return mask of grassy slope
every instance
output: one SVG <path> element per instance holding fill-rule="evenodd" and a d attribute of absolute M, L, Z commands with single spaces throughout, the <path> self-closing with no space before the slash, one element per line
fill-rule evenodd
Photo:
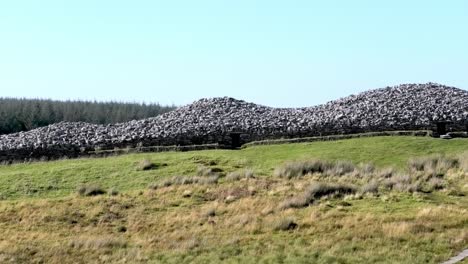
<path fill-rule="evenodd" d="M 101 159 L 81 159 L 0 167 L 0 191 L 4 200 L 0 200 L 0 263 L 72 263 L 220 263 L 364 263 L 438 263 L 468 246 L 468 197 L 451 195 L 444 191 L 426 194 L 387 193 L 381 196 L 347 200 L 327 200 L 302 209 L 277 210 L 278 205 L 288 197 L 298 194 L 311 181 L 310 177 L 291 180 L 279 179 L 271 176 L 273 169 L 284 161 L 317 158 L 335 160 L 350 160 L 356 163 L 372 161 L 379 167 L 394 166 L 403 168 L 408 158 L 436 153 L 455 154 L 468 150 L 468 140 L 442 140 L 427 138 L 397 137 L 382 137 L 346 140 L 342 141 L 255 147 L 237 151 L 206 151 L 178 153 L 137 154 Z M 150 190 L 147 185 L 172 175 L 193 175 L 199 165 L 211 163 L 227 172 L 247 167 L 252 167 L 260 178 L 222 183 L 215 185 L 194 185 L 174 186 Z M 122 193 L 117 196 L 78 197 L 75 193 L 76 187 L 83 183 L 95 183 L 107 188 L 114 187 Z M 136 163 L 146 158 L 166 166 L 148 171 L 136 171 Z M 293 220 L 299 225 L 294 231 L 275 231 L 276 223 L 287 219 Z M 231 195 L 238 197 L 233 202 L 226 202 L 226 198 Z M 464 181 L 465 195 L 468 182 L 465 174 Z M 215 215 L 206 213 L 213 210 Z"/>
<path fill-rule="evenodd" d="M 100 159 L 83 159 L 27 164 L 21 164 L 10 166 L 0 166 L 0 197 L 7 198 L 42 197 L 60 197 L 74 192 L 78 186 L 84 183 L 94 183 L 107 188 L 114 187 L 121 191 L 135 190 L 147 187 L 151 183 L 159 181 L 164 177 L 178 175 L 192 175 L 200 164 L 214 162 L 227 172 L 233 171 L 241 167 L 250 167 L 254 169 L 257 175 L 269 176 L 274 168 L 285 161 L 315 158 L 330 160 L 349 160 L 355 163 L 364 162 L 372 162 L 378 166 L 389 166 L 404 167 L 409 158 L 437 153 L 458 153 L 468 149 L 468 140 L 460 139 L 446 140 L 418 137 L 376 137 L 326 142 L 321 142 L 253 147 L 237 151 L 219 150 L 188 152 L 182 153 L 178 152 L 147 154 L 136 154 Z M 139 172 L 135 170 L 135 164 L 146 158 L 160 164 L 165 163 L 169 165 L 155 171 Z"/>

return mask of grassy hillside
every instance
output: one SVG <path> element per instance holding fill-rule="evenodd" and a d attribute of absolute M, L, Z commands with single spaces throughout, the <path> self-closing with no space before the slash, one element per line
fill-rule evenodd
<path fill-rule="evenodd" d="M 100 159 L 82 159 L 26 164 L 20 164 L 9 166 L 0 166 L 0 197 L 7 198 L 46 197 L 59 197 L 67 195 L 75 191 L 78 186 L 85 183 L 97 184 L 106 188 L 114 187 L 122 191 L 136 190 L 146 188 L 149 184 L 160 181 L 166 177 L 178 175 L 194 175 L 199 166 L 204 165 L 215 164 L 226 173 L 234 171 L 242 167 L 253 169 L 257 175 L 270 176 L 275 167 L 286 161 L 316 158 L 327 160 L 348 160 L 356 164 L 363 162 L 372 163 L 379 167 L 393 166 L 400 169 L 405 167 L 409 158 L 434 154 L 447 154 L 458 153 L 468 150 L 468 140 L 464 139 L 443 140 L 424 137 L 375 137 L 326 142 L 321 142 L 250 147 L 239 151 L 221 150 L 216 150 L 189 152 L 177 152 L 146 154 L 136 154 Z M 151 171 L 137 171 L 136 167 L 139 162 L 146 159 L 154 163 L 167 165 Z"/>
<path fill-rule="evenodd" d="M 468 139 L 443 140 L 417 137 L 377 137 L 337 141 L 252 147 L 237 151 L 218 150 L 177 153 L 134 154 L 100 159 L 83 159 L 0 166 L 0 263 L 298 263 L 438 263 L 468 247 L 468 154 L 461 154 L 468 150 Z"/>

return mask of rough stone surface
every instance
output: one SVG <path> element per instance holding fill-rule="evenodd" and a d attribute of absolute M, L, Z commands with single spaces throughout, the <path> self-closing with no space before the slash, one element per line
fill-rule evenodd
<path fill-rule="evenodd" d="M 426 84 L 407 84 L 368 91 L 316 106 L 303 108 L 275 108 L 263 106 L 226 97 L 222 98 L 202 99 L 191 104 L 154 118 L 109 125 L 98 125 L 79 122 L 75 123 L 63 122 L 29 131 L 0 136 L 0 160 L 33 158 L 44 157 L 77 156 L 81 153 L 98 148 L 106 149 L 144 146 L 193 145 L 228 142 L 231 132 L 242 132 L 242 143 L 255 140 L 369 132 L 395 130 L 407 130 L 432 129 L 436 121 L 451 121 L 454 129 L 465 130 L 468 117 L 468 91 L 432 83 Z"/>

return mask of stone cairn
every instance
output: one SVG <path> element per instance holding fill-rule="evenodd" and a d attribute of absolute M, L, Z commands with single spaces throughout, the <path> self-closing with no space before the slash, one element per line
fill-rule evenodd
<path fill-rule="evenodd" d="M 37 159 L 43 157 L 51 158 L 72 157 L 98 149 L 108 149 L 132 147 L 211 144 L 229 142 L 233 132 L 241 134 L 242 143 L 258 140 L 358 133 L 398 130 L 424 130 L 433 129 L 435 123 L 441 121 L 451 122 L 454 129 L 465 130 L 468 117 L 468 91 L 432 83 L 425 84 L 407 84 L 373 90 L 350 96 L 313 107 L 297 108 L 272 108 L 225 97 L 221 98 L 203 99 L 165 114 L 152 118 L 108 125 L 99 125 L 80 122 L 63 122 L 25 132 L 5 135 L 0 135 L 0 161 Z"/>

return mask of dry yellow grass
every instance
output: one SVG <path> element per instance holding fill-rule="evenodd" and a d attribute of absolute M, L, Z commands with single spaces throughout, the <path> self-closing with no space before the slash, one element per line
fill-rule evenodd
<path fill-rule="evenodd" d="M 3 232 L 0 238 L 0 263 L 34 262 L 61 263 L 144 263 L 148 261 L 174 263 L 214 263 L 222 261 L 222 256 L 254 263 L 260 259 L 253 257 L 260 254 L 264 260 L 295 252 L 287 258 L 290 262 L 313 258 L 318 262 L 345 259 L 350 262 L 358 262 L 370 258 L 376 261 L 401 262 L 411 258 L 416 263 L 425 260 L 436 262 L 444 259 L 452 253 L 466 246 L 468 225 L 466 221 L 468 206 L 465 198 L 449 205 L 444 205 L 444 198 L 435 206 L 433 198 L 426 200 L 411 195 L 395 196 L 397 200 L 385 201 L 379 198 L 335 199 L 324 200 L 306 208 L 281 210 L 278 205 L 281 201 L 301 192 L 312 178 L 304 177 L 293 181 L 282 179 L 252 179 L 215 185 L 174 186 L 110 196 L 81 197 L 77 195 L 58 199 L 41 199 L 18 202 L 10 201 L 0 201 L 0 227 Z M 236 195 L 236 200 L 225 202 L 226 195 Z M 423 252 L 419 256 L 412 255 L 411 250 Z M 188 189 L 193 194 L 189 197 L 183 195 Z M 315 249 L 312 256 L 309 248 Z"/>
<path fill-rule="evenodd" d="M 252 158 L 232 162 L 228 160 L 195 156 L 182 156 L 185 162 L 194 162 L 185 167 L 178 157 L 168 166 L 149 171 L 137 171 L 133 159 L 126 163 L 132 176 L 123 176 L 107 167 L 106 159 L 100 160 L 100 171 L 87 178 L 96 168 L 82 174 L 83 179 L 96 179 L 108 172 L 114 181 L 133 181 L 132 188 L 111 190 L 112 187 L 126 185 L 103 184 L 106 193 L 93 196 L 79 195 L 73 182 L 61 186 L 58 180 L 43 182 L 42 176 L 70 170 L 66 165 L 47 168 L 53 172 L 28 171 L 20 166 L 9 167 L 12 175 L 20 181 L 23 175 L 38 173 L 36 181 L 13 185 L 17 188 L 4 188 L 4 199 L 0 201 L 0 263 L 233 263 L 359 263 L 368 262 L 391 263 L 440 263 L 468 246 L 468 177 L 461 155 L 458 166 L 453 168 L 438 160 L 435 166 L 429 165 L 427 170 L 404 171 L 391 168 L 387 170 L 369 164 L 354 166 L 347 162 L 332 162 L 337 166 L 322 173 L 316 171 L 295 177 L 276 177 L 264 174 L 285 163 L 273 162 L 257 166 L 251 162 Z M 72 186 L 54 196 L 30 196 L 29 191 L 47 191 L 49 187 Z M 295 209 L 281 204 L 305 194 L 312 198 Z M 187 182 L 188 177 L 217 178 L 209 184 L 198 180 Z M 255 168 L 254 177 L 244 168 Z M 163 165 L 167 161 L 161 158 L 155 163 Z M 427 159 L 422 165 L 432 164 L 433 159 Z M 169 178 L 173 184 L 160 184 Z M 318 181 L 317 189 L 309 188 Z M 184 175 L 175 179 L 171 175 Z M 62 182 L 71 179 L 63 176 Z M 239 162 L 242 166 L 230 166 Z M 152 188 L 146 187 L 153 181 Z M 165 170 L 166 175 L 158 175 Z"/>

